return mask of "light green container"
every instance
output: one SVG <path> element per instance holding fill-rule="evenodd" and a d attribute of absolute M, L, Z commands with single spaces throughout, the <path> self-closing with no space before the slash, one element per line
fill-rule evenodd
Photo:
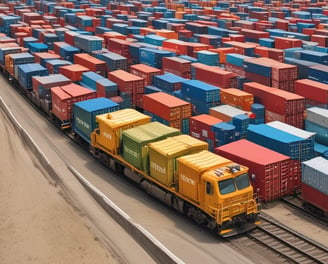
<path fill-rule="evenodd" d="M 151 143 L 149 144 L 150 168 L 150 175 L 157 180 L 163 184 L 169 186 L 174 185 L 177 181 L 177 164 L 176 159 L 182 156 L 199 152 L 208 149 L 208 144 L 204 142 L 187 135 L 180 135 L 156 142 Z"/>
<path fill-rule="evenodd" d="M 130 129 L 124 130 L 122 134 L 123 146 L 123 158 L 138 169 L 143 170 L 147 174 L 149 174 L 149 162 L 148 143 L 159 141 L 171 136 L 175 136 L 180 134 L 179 130 L 165 125 L 158 122 L 151 122 L 146 124 L 135 127 Z"/>

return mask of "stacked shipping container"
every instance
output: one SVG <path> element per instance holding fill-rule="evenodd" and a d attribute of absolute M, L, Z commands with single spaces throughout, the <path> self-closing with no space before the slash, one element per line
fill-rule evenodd
<path fill-rule="evenodd" d="M 260 103 L 264 105 L 266 110 L 265 113 L 265 122 L 277 121 L 281 121 L 294 126 L 298 128 L 303 128 L 303 115 L 306 107 L 305 102 L 305 98 L 296 94 L 267 86 L 254 82 L 244 83 L 244 91 L 248 92 L 254 95 L 254 99 L 256 103 Z"/>
<path fill-rule="evenodd" d="M 82 9 L 73 10 L 74 3 L 61 3 L 61 7 L 51 3 L 35 2 L 35 8 L 27 9 L 8 3 L 10 10 L 2 7 L 0 21 L 0 31 L 11 37 L 0 36 L 0 62 L 11 76 L 18 79 L 19 84 L 26 89 L 32 89 L 41 98 L 49 98 L 49 91 L 53 89 L 54 114 L 60 121 L 72 120 L 70 110 L 73 98 L 104 97 L 112 98 L 121 107 L 131 106 L 143 109 L 155 119 L 178 128 L 208 142 L 211 149 L 244 136 L 249 122 L 255 124 L 277 120 L 303 129 L 303 113 L 306 106 L 327 107 L 327 57 L 327 32 L 312 11 L 306 21 L 295 18 L 304 15 L 300 12 L 286 12 L 270 11 L 267 2 L 259 10 L 249 9 L 250 5 L 218 3 L 224 10 L 225 15 L 221 17 L 222 10 L 205 8 L 210 2 L 197 2 L 199 8 L 189 2 L 179 6 L 183 12 L 169 12 L 165 7 L 149 8 L 139 4 L 131 5 L 109 4 L 110 12 L 104 8 L 88 8 L 82 3 L 76 5 Z M 327 145 L 326 109 L 309 108 L 307 112 L 305 128 L 316 133 L 316 140 Z M 223 112 L 214 110 L 221 102 L 244 111 Z M 73 83 L 72 90 L 54 87 L 70 83 L 75 82 L 92 89 L 90 96 L 81 96 L 90 92 Z M 211 113 L 217 118 L 204 115 L 192 120 L 192 127 L 188 128 L 192 110 L 196 114 Z M 144 96 L 144 85 L 153 85 L 154 75 L 157 87 L 148 87 L 153 94 Z M 175 96 L 168 98 L 162 93 L 155 99 L 158 88 Z M 204 15 L 216 15 L 219 19 L 210 22 Z M 283 57 L 281 49 L 285 49 L 286 61 L 294 65 L 281 63 Z M 243 92 L 234 88 L 242 89 L 242 83 L 252 80 L 263 84 L 245 83 Z M 256 118 L 250 118 L 244 113 L 249 111 L 256 112 Z M 300 165 L 290 165 L 298 175 Z M 301 150 L 301 160 L 309 158 L 305 152 Z M 16 42 L 29 48 L 29 52 L 17 46 Z M 257 21 L 242 20 L 242 17 L 261 19 Z M 179 116 L 172 110 L 181 107 Z M 254 102 L 264 104 L 265 117 L 262 112 L 264 108 Z M 309 79 L 295 81 L 298 76 Z M 294 91 L 300 96 L 280 90 Z M 286 19 L 272 19 L 268 16 L 275 16 Z M 143 97 L 150 106 L 143 106 Z M 312 8 L 307 6 L 300 6 L 302 10 Z M 320 44 L 308 43 L 310 39 Z M 238 11 L 239 17 L 231 16 Z M 177 97 L 183 100 L 176 104 Z M 18 21 L 21 16 L 25 24 Z M 289 182 L 288 189 L 294 189 Z M 225 18 L 229 14 L 232 20 Z M 186 55 L 181 58 L 174 55 Z M 42 17 L 41 12 L 48 14 Z"/>

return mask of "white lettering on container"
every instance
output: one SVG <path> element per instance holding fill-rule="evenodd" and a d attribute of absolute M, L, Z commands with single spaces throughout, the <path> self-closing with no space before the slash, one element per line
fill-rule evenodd
<path fill-rule="evenodd" d="M 195 181 L 192 179 L 182 174 L 180 174 L 180 176 L 181 180 L 192 185 L 196 185 Z"/>
<path fill-rule="evenodd" d="M 124 151 L 132 156 L 136 158 L 138 158 L 138 156 L 139 156 L 137 152 L 131 149 L 124 145 Z"/>
<path fill-rule="evenodd" d="M 75 119 L 77 123 L 87 129 L 90 129 L 90 125 L 83 120 L 79 119 L 81 118 L 76 117 Z"/>
<path fill-rule="evenodd" d="M 192 131 L 191 133 L 191 137 L 192 136 L 196 138 L 200 138 L 200 134 Z"/>
<path fill-rule="evenodd" d="M 108 132 L 103 132 L 103 136 L 111 140 L 112 139 L 111 134 L 107 133 Z"/>
<path fill-rule="evenodd" d="M 151 162 L 151 167 L 161 173 L 164 174 L 166 173 L 166 168 L 164 168 L 153 162 Z"/>

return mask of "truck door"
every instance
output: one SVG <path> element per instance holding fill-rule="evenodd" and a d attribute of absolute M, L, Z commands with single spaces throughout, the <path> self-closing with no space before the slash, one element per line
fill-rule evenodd
<path fill-rule="evenodd" d="M 214 196 L 214 184 L 211 182 L 206 180 L 205 182 L 205 186 L 204 205 L 206 212 L 214 217 L 216 217 L 217 209 L 217 198 L 215 194 Z"/>

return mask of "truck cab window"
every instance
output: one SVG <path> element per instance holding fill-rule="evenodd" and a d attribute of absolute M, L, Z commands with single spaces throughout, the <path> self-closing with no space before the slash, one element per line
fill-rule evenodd
<path fill-rule="evenodd" d="M 241 190 L 248 187 L 250 185 L 249 181 L 248 174 L 242 174 L 236 177 L 236 184 L 238 189 Z"/>
<path fill-rule="evenodd" d="M 232 179 L 226 179 L 228 180 L 223 180 L 218 182 L 219 186 L 220 193 L 222 194 L 222 195 L 231 193 L 237 190 L 236 189 L 236 188 L 234 184 L 234 180 Z"/>
<path fill-rule="evenodd" d="M 206 183 L 206 192 L 208 195 L 212 195 L 213 194 L 212 185 L 211 183 L 207 182 Z"/>

